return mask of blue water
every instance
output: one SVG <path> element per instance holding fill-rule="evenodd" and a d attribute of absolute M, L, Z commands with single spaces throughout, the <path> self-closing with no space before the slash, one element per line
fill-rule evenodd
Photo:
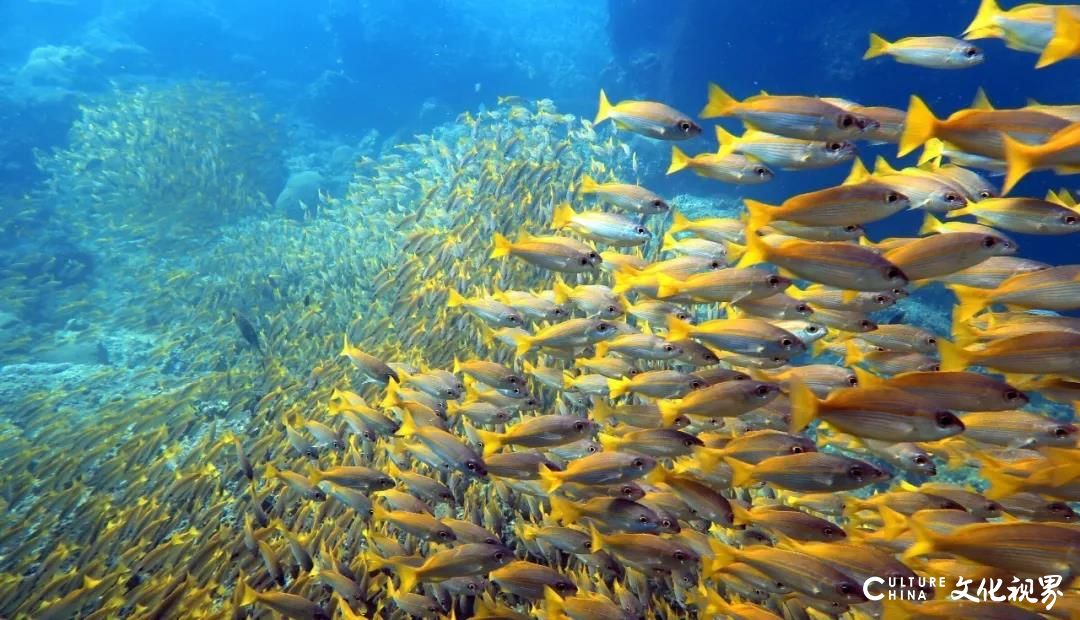
<path fill-rule="evenodd" d="M 660 0 L 567 2 L 413 0 L 353 2 L 336 1 L 134 2 L 95 0 L 7 0 L 0 4 L 0 186 L 9 196 L 32 190 L 41 179 L 31 152 L 62 144 L 78 103 L 114 84 L 128 85 L 200 78 L 226 81 L 262 96 L 290 122 L 310 124 L 345 143 L 374 128 L 384 135 L 410 136 L 507 95 L 552 99 L 561 111 L 591 118 L 601 86 L 614 98 L 660 99 L 692 114 L 701 108 L 710 79 L 740 98 L 758 92 L 840 96 L 863 103 L 904 108 L 910 94 L 919 93 L 940 116 L 967 105 L 978 87 L 983 87 L 997 106 L 1020 106 L 1029 98 L 1062 104 L 1075 94 L 1080 62 L 1066 62 L 1035 72 L 1033 56 L 1009 50 L 998 40 L 981 40 L 988 62 L 963 71 L 934 71 L 884 60 L 861 61 L 870 30 L 890 39 L 917 34 L 959 34 L 973 16 L 978 2 L 922 3 L 900 2 L 665 2 Z M 814 173 L 785 173 L 770 184 L 745 190 L 681 175 L 669 184 L 654 174 L 641 180 L 666 191 L 749 196 L 769 202 L 839 181 L 848 171 L 842 167 Z M 1051 262 L 1067 262 L 1074 241 L 1018 236 L 1025 255 Z M 1016 193 L 1040 194 L 1050 187 L 1076 187 L 1075 180 L 1038 173 L 1025 180 Z M 33 72 L 26 67 L 33 51 L 48 46 L 64 46 L 63 60 Z M 878 235 L 913 233 L 919 219 L 914 214 L 871 229 Z M 711 125 L 689 148 L 692 152 L 713 148 Z M 890 148 L 864 147 L 860 152 L 868 163 L 877 154 L 896 155 Z M 662 148 L 649 169 L 662 172 L 667 156 Z"/>

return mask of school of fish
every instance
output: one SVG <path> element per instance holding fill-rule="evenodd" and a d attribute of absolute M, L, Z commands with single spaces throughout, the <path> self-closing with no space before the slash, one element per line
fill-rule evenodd
<path fill-rule="evenodd" d="M 558 113 L 551 104 L 504 97 L 494 110 L 460 116 L 455 131 L 400 146 L 424 165 L 425 178 L 411 178 L 404 155 L 363 162 L 346 199 L 326 198 L 322 217 L 341 221 L 316 247 L 313 231 L 266 229 L 286 259 L 267 285 L 256 248 L 246 257 L 214 256 L 237 273 L 235 290 L 200 297 L 191 313 L 229 317 L 213 325 L 241 345 L 240 363 L 224 368 L 205 350 L 205 379 L 141 402 L 103 403 L 95 420 L 74 428 L 57 412 L 57 395 L 35 394 L 20 404 L 39 429 L 25 438 L 4 437 L 3 503 L 9 518 L 0 530 L 0 616 L 16 618 L 712 618 L 1080 618 L 1079 462 L 1077 427 L 1059 412 L 1080 407 L 1080 319 L 1064 313 L 1080 310 L 1080 264 L 1050 265 L 1026 259 L 1010 234 L 1067 235 L 1080 231 L 1080 211 L 1068 190 L 1041 198 L 1008 195 L 1031 170 L 1080 171 L 1080 104 L 995 109 L 983 94 L 972 107 L 940 118 L 916 95 L 906 111 L 824 96 L 761 94 L 740 100 L 713 83 L 696 117 L 655 101 L 611 101 L 602 90 L 594 122 Z M 638 159 L 624 139 L 630 134 L 673 143 L 668 175 L 686 171 L 729 184 L 757 184 L 794 171 L 851 165 L 845 182 L 769 205 L 746 199 L 744 218 L 688 217 L 638 182 Z M 986 0 L 966 36 L 1003 38 L 1014 48 L 1042 53 L 1041 65 L 1077 54 L 1077 8 L 1027 4 L 1005 12 Z M 1054 604 L 948 601 L 948 588 L 926 588 L 926 601 L 867 599 L 862 586 L 867 578 L 1027 578 L 1062 576 Z M 888 54 L 903 62 L 951 69 L 983 61 L 982 52 L 962 40 L 885 41 L 875 36 L 868 56 Z M 945 285 L 957 299 L 950 334 L 911 324 L 892 307 L 905 298 Z M 869 240 L 862 227 L 906 210 L 924 211 L 924 226 L 909 237 Z M 922 147 L 917 165 L 859 160 L 858 142 L 897 144 L 899 157 Z M 199 281 L 197 273 L 176 273 L 153 295 L 158 306 L 188 307 L 178 286 Z M 286 309 L 260 318 L 237 291 L 255 286 Z M 224 414 L 210 422 L 191 402 L 218 399 Z M 691 155 L 687 147 L 715 133 L 718 148 Z M 349 250 L 365 244 L 388 248 L 377 256 L 354 256 Z M 382 209 L 348 213 L 349 205 L 373 200 Z M 196 334 L 174 347 L 199 347 Z M 1000 191 L 987 175 L 1004 172 Z"/>

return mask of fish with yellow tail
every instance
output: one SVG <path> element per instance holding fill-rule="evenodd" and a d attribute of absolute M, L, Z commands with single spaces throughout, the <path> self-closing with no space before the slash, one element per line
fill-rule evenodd
<path fill-rule="evenodd" d="M 601 89 L 597 114 L 592 124 L 597 124 L 610 119 L 618 128 L 640 134 L 651 138 L 663 140 L 685 140 L 701 134 L 701 127 L 687 115 L 663 103 L 648 101 L 625 100 L 613 105 L 608 99 L 605 92 Z"/>
<path fill-rule="evenodd" d="M 944 36 L 907 37 L 893 42 L 889 42 L 875 33 L 871 33 L 869 47 L 862 59 L 867 60 L 886 55 L 890 56 L 900 63 L 936 69 L 962 69 L 981 64 L 984 60 L 984 54 L 979 48 L 966 41 Z"/>

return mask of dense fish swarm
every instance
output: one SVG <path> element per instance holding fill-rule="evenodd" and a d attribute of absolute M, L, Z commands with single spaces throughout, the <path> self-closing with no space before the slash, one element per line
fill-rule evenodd
<path fill-rule="evenodd" d="M 690 141 L 704 132 L 697 121 L 663 103 L 601 99 L 596 124 L 558 113 L 551 103 L 509 99 L 373 159 L 361 158 L 346 197 L 324 196 L 307 220 L 217 220 L 223 240 L 187 257 L 167 257 L 125 302 L 140 309 L 142 323 L 169 335 L 148 372 L 105 368 L 99 381 L 124 380 L 147 389 L 97 402 L 76 391 L 26 394 L 0 432 L 4 525 L 0 533 L 0 615 L 24 618 L 389 617 L 460 618 L 1079 618 L 1080 531 L 1071 504 L 1080 500 L 1077 427 L 1047 414 L 1055 402 L 1080 402 L 1080 320 L 1056 313 L 1080 309 L 1080 265 L 1049 266 L 1022 259 L 1008 233 L 1071 234 L 1079 227 L 1071 195 L 1011 199 L 958 161 L 999 169 L 1076 167 L 1076 122 L 1069 106 L 997 111 L 984 104 L 940 121 L 916 97 L 906 113 L 837 99 L 763 94 L 740 101 L 713 84 L 702 117 L 735 117 L 748 126 L 742 137 L 719 131 L 720 152 L 692 155 L 675 148 L 669 173 L 685 169 L 728 183 L 760 183 L 779 173 L 855 161 L 847 182 L 770 205 L 748 200 L 745 218 L 689 218 L 637 182 L 638 159 L 623 138 L 630 131 L 658 140 Z M 245 212 L 258 195 L 253 184 L 200 162 L 149 116 L 128 141 L 146 146 L 145 159 L 95 146 L 92 113 L 77 128 L 83 149 L 53 156 L 56 192 L 90 192 L 90 203 L 76 203 L 108 237 L 144 210 L 148 238 L 169 234 L 174 224 L 153 198 L 164 186 L 183 195 L 184 217 L 209 217 L 220 199 Z M 889 308 L 933 283 L 947 283 L 958 299 L 951 334 L 931 332 Z M 882 158 L 871 172 L 853 155 L 859 139 L 927 149 L 922 166 L 898 169 Z M 908 208 L 927 212 L 920 236 L 869 241 L 860 227 Z M 1003 581 L 1001 602 L 948 601 L 957 578 Z M 903 581 L 882 586 L 913 600 L 868 600 L 863 584 L 870 577 Z M 222 127 L 245 133 L 259 120 L 225 115 Z"/>

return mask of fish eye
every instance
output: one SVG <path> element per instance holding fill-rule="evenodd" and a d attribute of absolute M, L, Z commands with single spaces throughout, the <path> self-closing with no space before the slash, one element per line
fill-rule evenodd
<path fill-rule="evenodd" d="M 836 532 L 834 528 L 830 526 L 826 526 L 822 528 L 822 534 L 826 536 L 832 536 L 836 534 Z"/>
<path fill-rule="evenodd" d="M 449 532 L 445 531 L 439 531 L 438 536 L 444 540 L 445 540 L 449 539 L 451 534 Z"/>
<path fill-rule="evenodd" d="M 864 469 L 859 465 L 852 465 L 848 470 L 848 475 L 853 479 L 858 480 L 862 480 L 865 474 Z"/>
<path fill-rule="evenodd" d="M 930 364 L 932 365 L 928 366 L 929 371 L 933 372 L 937 372 L 940 371 L 940 365 L 938 364 Z"/>
<path fill-rule="evenodd" d="M 585 423 L 580 421 L 575 423 L 573 427 L 575 431 L 580 432 L 584 430 L 585 428 Z"/>
<path fill-rule="evenodd" d="M 935 413 L 935 421 L 939 427 L 946 428 L 956 425 L 958 421 L 956 417 L 951 413 L 946 411 Z"/>
<path fill-rule="evenodd" d="M 636 488 L 630 485 L 626 485 L 621 488 L 621 494 L 629 497 L 633 497 L 636 493 Z"/>
<path fill-rule="evenodd" d="M 938 340 L 934 337 L 929 337 L 926 339 L 926 343 L 930 345 L 936 345 Z"/>
<path fill-rule="evenodd" d="M 844 128 L 848 128 L 855 124 L 855 120 L 854 117 L 848 114 L 845 114 L 840 117 L 840 126 Z"/>
<path fill-rule="evenodd" d="M 663 518 L 660 522 L 661 527 L 665 529 L 669 529 L 672 528 L 672 523 L 671 519 Z"/>
<path fill-rule="evenodd" d="M 874 323 L 868 320 L 863 320 L 860 322 L 860 326 L 863 330 L 870 331 L 874 330 L 877 327 Z"/>
<path fill-rule="evenodd" d="M 854 387 L 858 385 L 858 380 L 857 376 L 853 375 L 849 375 L 846 380 L 847 380 L 848 385 Z"/>
<path fill-rule="evenodd" d="M 645 515 L 641 515 L 638 519 L 639 523 L 644 524 L 648 524 L 649 520 Z"/>
<path fill-rule="evenodd" d="M 848 233 L 853 233 L 859 231 L 860 229 L 858 226 L 854 225 L 848 225 L 843 228 L 844 231 Z"/>
<path fill-rule="evenodd" d="M 636 368 L 631 368 L 626 374 L 630 377 L 634 377 L 641 373 L 641 370 Z"/>
<path fill-rule="evenodd" d="M 997 244 L 997 240 L 991 236 L 987 236 L 983 238 L 982 243 L 983 246 L 989 248 L 994 246 Z"/>
<path fill-rule="evenodd" d="M 885 272 L 885 277 L 890 280 L 904 277 L 904 275 L 899 268 L 893 266 L 887 268 Z"/>
<path fill-rule="evenodd" d="M 467 461 L 465 464 L 466 468 L 470 470 L 471 471 L 475 471 L 477 467 L 475 463 L 471 461 Z"/>
<path fill-rule="evenodd" d="M 888 297 L 878 294 L 874 299 L 875 303 L 883 305 L 887 303 L 888 303 L 889 299 Z"/>
<path fill-rule="evenodd" d="M 635 229 L 635 233 L 639 235 L 644 235 L 648 234 L 648 230 L 646 228 L 642 227 L 638 227 Z"/>
<path fill-rule="evenodd" d="M 719 362 L 719 358 L 714 354 L 709 352 L 702 355 L 702 360 L 711 363 Z"/>
<path fill-rule="evenodd" d="M 812 314 L 812 309 L 806 304 L 801 303 L 796 305 L 795 309 L 798 314 Z"/>
<path fill-rule="evenodd" d="M 692 447 L 695 443 L 689 439 L 685 439 L 682 443 L 685 447 Z"/>
<path fill-rule="evenodd" d="M 591 549 L 591 541 L 587 541 L 583 542 L 583 548 L 586 549 Z"/>
<path fill-rule="evenodd" d="M 920 465 L 925 465 L 928 461 L 926 457 L 922 455 L 917 455 L 912 459 L 915 464 Z"/>
<path fill-rule="evenodd" d="M 673 556 L 676 561 L 683 562 L 688 559 L 688 555 L 684 552 L 680 550 L 674 552 Z"/>
<path fill-rule="evenodd" d="M 900 195 L 894 192 L 888 192 L 885 197 L 886 203 L 894 203 L 900 200 Z"/>
<path fill-rule="evenodd" d="M 1056 438 L 1063 438 L 1067 437 L 1069 433 L 1067 429 L 1063 427 L 1056 427 L 1053 433 Z"/>
<path fill-rule="evenodd" d="M 559 581 L 555 585 L 556 589 L 560 591 L 564 591 L 569 589 L 573 587 L 571 583 Z"/>
<path fill-rule="evenodd" d="M 662 200 L 658 199 L 654 199 L 651 203 L 651 204 L 654 208 L 661 209 L 666 208 L 666 205 Z"/>
<path fill-rule="evenodd" d="M 961 197 L 958 195 L 952 192 L 945 194 L 944 199 L 945 201 L 950 203 L 955 202 L 961 201 Z"/>
<path fill-rule="evenodd" d="M 1004 394 L 1004 398 L 1009 401 L 1023 398 L 1024 396 L 1022 393 L 1016 390 L 1007 390 Z"/>
<path fill-rule="evenodd" d="M 597 451 L 597 447 L 594 445 L 589 445 L 587 448 L 587 452 L 590 453 L 594 453 Z"/>
<path fill-rule="evenodd" d="M 841 149 L 841 144 L 837 142 L 832 142 L 827 144 L 827 150 L 832 151 L 837 151 Z"/>
<path fill-rule="evenodd" d="M 618 312 L 618 308 L 617 307 L 613 305 L 609 305 L 608 307 L 607 305 L 606 311 L 610 314 L 614 314 Z"/>
<path fill-rule="evenodd" d="M 814 334 L 818 332 L 819 328 L 815 325 L 810 325 L 805 328 L 805 331 L 809 334 Z"/>
<path fill-rule="evenodd" d="M 691 130 L 693 125 L 690 121 L 686 120 L 681 120 L 678 125 L 681 131 L 687 133 Z"/>
<path fill-rule="evenodd" d="M 780 341 L 781 346 L 785 348 L 789 348 L 794 345 L 794 341 L 790 338 L 786 337 L 782 337 Z"/>
<path fill-rule="evenodd" d="M 780 284 L 780 280 L 778 276 L 774 275 L 767 276 L 766 283 L 771 287 L 775 287 Z"/>
<path fill-rule="evenodd" d="M 670 344 L 666 344 L 662 347 L 665 352 L 670 352 L 674 351 L 674 346 Z"/>
<path fill-rule="evenodd" d="M 794 454 L 800 454 L 804 452 L 802 446 L 796 445 L 790 447 L 789 453 Z"/>
<path fill-rule="evenodd" d="M 595 252 L 589 252 L 587 256 L 591 260 L 596 260 L 600 258 L 598 254 Z"/>
<path fill-rule="evenodd" d="M 643 468 L 645 465 L 644 459 L 637 458 L 632 461 L 632 466 L 635 468 Z"/>
<path fill-rule="evenodd" d="M 969 58 L 975 57 L 979 53 L 977 48 L 969 47 L 964 50 L 964 55 Z"/>
<path fill-rule="evenodd" d="M 700 380 L 695 379 L 690 381 L 689 385 L 690 389 L 695 390 L 700 388 L 705 384 Z"/>
<path fill-rule="evenodd" d="M 1046 505 L 1047 509 L 1052 512 L 1065 512 L 1069 509 L 1065 504 L 1058 502 L 1051 502 Z"/>
<path fill-rule="evenodd" d="M 590 263 L 589 262 L 588 258 L 586 258 L 582 257 L 584 258 L 579 259 L 579 264 L 583 265 L 587 265 Z"/>
<path fill-rule="evenodd" d="M 504 559 L 505 555 L 502 551 L 496 551 L 493 557 L 496 561 L 500 562 Z"/>
<path fill-rule="evenodd" d="M 763 177 L 767 175 L 769 171 L 766 168 L 762 167 L 756 167 L 753 172 L 759 176 Z"/>
<path fill-rule="evenodd" d="M 843 583 L 838 586 L 838 590 L 841 594 L 848 595 L 854 593 L 854 588 L 851 584 Z"/>
<path fill-rule="evenodd" d="M 755 388 L 754 392 L 757 396 L 763 397 L 767 395 L 771 392 L 769 386 L 765 385 L 759 385 Z"/>
<path fill-rule="evenodd" d="M 560 307 L 555 307 L 552 312 L 555 316 L 561 316 L 565 314 L 565 310 Z"/>
<path fill-rule="evenodd" d="M 1063 218 L 1063 222 L 1068 225 L 1072 225 L 1077 223 L 1078 219 L 1075 215 L 1065 215 Z"/>
<path fill-rule="evenodd" d="M 722 267 L 723 265 L 718 261 L 714 260 L 710 262 L 709 267 L 712 269 L 718 269 Z"/>

